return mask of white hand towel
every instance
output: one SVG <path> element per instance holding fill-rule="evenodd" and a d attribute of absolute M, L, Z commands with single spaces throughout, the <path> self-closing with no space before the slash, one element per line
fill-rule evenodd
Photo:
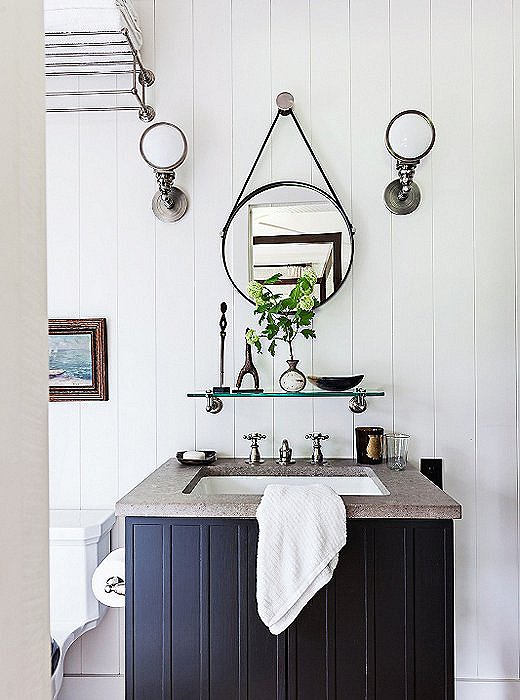
<path fill-rule="evenodd" d="M 119 31 L 123 28 L 128 29 L 131 40 L 136 48 L 140 48 L 142 44 L 142 35 L 138 15 L 131 0 L 45 0 L 45 32 L 76 32 Z"/>
<path fill-rule="evenodd" d="M 257 602 L 259 616 L 273 634 L 277 635 L 288 627 L 315 593 L 330 581 L 338 561 L 339 552 L 346 542 L 346 511 L 342 500 L 328 485 L 310 484 L 306 486 L 268 485 L 257 510 L 259 529 L 257 561 Z"/>

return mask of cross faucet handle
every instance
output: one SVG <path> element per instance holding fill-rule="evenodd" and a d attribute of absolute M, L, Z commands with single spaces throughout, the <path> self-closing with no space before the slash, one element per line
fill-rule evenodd
<path fill-rule="evenodd" d="M 260 464 L 264 461 L 261 457 L 259 448 L 258 441 L 266 438 L 267 435 L 256 432 L 254 433 L 245 434 L 243 438 L 251 441 L 250 452 L 249 458 L 246 461 L 246 463 L 251 464 Z"/>
<path fill-rule="evenodd" d="M 318 441 L 330 439 L 328 434 L 323 434 L 320 432 L 313 432 L 306 435 L 305 436 L 306 439 L 311 439 L 314 441 Z"/>
<path fill-rule="evenodd" d="M 255 432 L 256 433 L 250 433 L 246 435 L 246 433 L 243 437 L 243 439 L 253 441 L 253 443 L 257 443 L 259 439 L 265 439 L 267 435 L 259 433 Z"/>
<path fill-rule="evenodd" d="M 322 434 L 321 432 L 314 432 L 306 434 L 305 438 L 313 440 L 313 450 L 310 463 L 320 465 L 325 464 L 323 454 L 321 448 L 321 441 L 329 439 L 329 435 Z"/>

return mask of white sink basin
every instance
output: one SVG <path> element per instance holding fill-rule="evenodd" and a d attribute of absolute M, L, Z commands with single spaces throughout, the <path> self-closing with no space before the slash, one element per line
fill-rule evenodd
<path fill-rule="evenodd" d="M 203 495 L 208 496 L 225 494 L 246 495 L 261 495 L 269 484 L 297 485 L 305 485 L 317 483 L 329 486 L 339 495 L 368 495 L 379 496 L 388 495 L 389 492 L 371 470 L 367 468 L 365 476 L 231 476 L 209 476 L 201 478 L 190 493 L 194 495 Z"/>

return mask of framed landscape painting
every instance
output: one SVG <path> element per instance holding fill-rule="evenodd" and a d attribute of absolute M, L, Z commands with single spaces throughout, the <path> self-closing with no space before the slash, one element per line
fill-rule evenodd
<path fill-rule="evenodd" d="M 49 319 L 49 339 L 48 344 L 49 366 L 49 401 L 98 400 L 108 400 L 107 354 L 106 319 L 102 318 L 92 319 Z"/>

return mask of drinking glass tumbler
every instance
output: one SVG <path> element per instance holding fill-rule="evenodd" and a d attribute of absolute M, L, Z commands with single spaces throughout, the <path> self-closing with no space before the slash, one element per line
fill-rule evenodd
<path fill-rule="evenodd" d="M 386 459 L 387 465 L 391 470 L 398 471 L 406 470 L 408 453 L 408 446 L 410 437 L 408 434 L 400 433 L 389 433 L 385 435 Z"/>
<path fill-rule="evenodd" d="M 356 446 L 357 462 L 360 464 L 381 464 L 383 460 L 383 443 L 384 429 L 381 427 L 356 427 L 355 431 L 356 437 Z"/>

